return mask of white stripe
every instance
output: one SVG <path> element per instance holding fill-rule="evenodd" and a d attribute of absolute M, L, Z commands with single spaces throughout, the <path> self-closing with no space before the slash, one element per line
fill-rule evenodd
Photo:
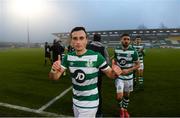
<path fill-rule="evenodd" d="M 135 48 L 143 48 L 143 46 L 138 46 L 134 45 Z"/>
<path fill-rule="evenodd" d="M 121 75 L 118 77 L 124 79 L 129 79 L 133 78 L 133 74 L 131 74 L 126 76 L 124 75 L 125 76 Z"/>
<path fill-rule="evenodd" d="M 33 109 L 26 107 L 15 105 L 10 104 L 6 103 L 4 103 L 0 102 L 0 106 L 1 106 L 14 109 L 28 112 L 35 113 L 48 116 L 55 116 L 64 117 L 66 116 L 54 113 L 49 112 L 39 111 L 35 109 Z"/>
<path fill-rule="evenodd" d="M 125 51 L 121 50 L 117 50 L 116 48 L 115 53 L 128 54 L 134 54 L 134 53 L 133 49 L 132 51 L 127 50 Z"/>
<path fill-rule="evenodd" d="M 130 57 L 126 57 L 118 56 L 117 57 L 118 60 L 123 59 L 125 59 L 126 61 L 130 61 L 134 58 Z"/>
<path fill-rule="evenodd" d="M 88 96 L 96 94 L 98 94 L 98 89 L 96 87 L 95 89 L 84 91 L 80 91 L 73 89 L 73 93 L 77 96 Z"/>
<path fill-rule="evenodd" d="M 54 98 L 46 104 L 39 108 L 38 111 L 43 111 L 44 110 L 56 101 L 62 97 L 73 88 L 72 87 L 71 85 L 69 88 L 64 91 L 59 95 Z"/>
<path fill-rule="evenodd" d="M 97 61 L 97 59 L 98 55 L 91 55 L 79 57 L 77 56 L 68 55 L 67 60 L 70 61 L 89 61 L 89 60 L 93 61 Z"/>
<path fill-rule="evenodd" d="M 139 60 L 140 63 L 143 63 L 143 60 Z"/>
<path fill-rule="evenodd" d="M 99 71 L 98 70 L 98 69 L 94 67 L 69 67 L 70 72 L 73 73 L 77 70 L 79 70 L 79 69 L 85 72 L 85 74 L 91 74 Z"/>
<path fill-rule="evenodd" d="M 76 85 L 83 86 L 84 86 L 97 83 L 98 79 L 96 76 L 95 78 L 93 78 L 89 80 L 87 80 L 82 83 L 80 83 L 76 82 L 75 78 L 72 78 L 72 83 Z"/>
<path fill-rule="evenodd" d="M 99 105 L 99 99 L 94 101 L 80 101 L 76 99 L 73 98 L 73 103 L 78 106 L 85 107 L 95 107 Z"/>

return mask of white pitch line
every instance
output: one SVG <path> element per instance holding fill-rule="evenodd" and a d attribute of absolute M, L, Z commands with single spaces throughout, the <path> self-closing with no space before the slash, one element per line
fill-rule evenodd
<path fill-rule="evenodd" d="M 23 111 L 35 113 L 48 116 L 57 116 L 62 117 L 65 115 L 62 115 L 54 113 L 49 112 L 39 111 L 38 110 L 25 107 L 16 105 L 8 104 L 9 103 L 4 103 L 0 102 L 0 106 L 7 107 L 7 108 L 11 108 Z"/>
<path fill-rule="evenodd" d="M 64 95 L 72 89 L 72 86 L 69 87 L 69 88 L 64 91 L 59 95 L 54 98 L 46 104 L 39 108 L 37 111 L 40 112 L 44 110 L 52 104 L 57 100 L 64 96 Z"/>

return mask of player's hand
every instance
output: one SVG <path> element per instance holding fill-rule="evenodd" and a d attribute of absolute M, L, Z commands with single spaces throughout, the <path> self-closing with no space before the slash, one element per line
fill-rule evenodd
<path fill-rule="evenodd" d="M 129 73 L 129 69 L 123 69 L 122 72 L 123 75 L 125 75 Z"/>
<path fill-rule="evenodd" d="M 112 69 L 117 76 L 118 76 L 122 74 L 122 70 L 121 69 L 116 63 L 113 59 L 112 62 Z"/>
<path fill-rule="evenodd" d="M 55 72 L 59 71 L 60 72 L 61 71 L 61 67 L 59 66 L 61 66 L 61 62 L 59 58 L 58 60 L 53 63 L 51 71 L 55 71 Z"/>

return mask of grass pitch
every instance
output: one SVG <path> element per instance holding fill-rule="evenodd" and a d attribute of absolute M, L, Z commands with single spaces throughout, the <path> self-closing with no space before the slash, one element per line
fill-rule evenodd
<path fill-rule="evenodd" d="M 68 75 L 66 77 L 62 77 L 61 80 L 56 81 L 52 81 L 48 79 L 48 73 L 50 69 L 50 66 L 44 66 L 44 54 L 43 49 L 22 49 L 14 49 L 0 50 L 0 97 L 0 102 L 12 104 L 26 107 L 34 109 L 38 109 L 45 104 L 58 95 L 70 86 L 71 86 L 71 81 Z M 144 91 L 136 91 L 131 94 L 129 108 L 130 115 L 136 117 L 164 117 L 162 116 L 169 117 L 180 116 L 180 91 L 180 50 L 178 49 L 148 49 L 146 53 L 145 60 L 145 70 L 144 74 L 145 82 L 144 81 L 145 86 Z M 115 99 L 115 92 L 114 81 L 104 76 L 102 89 L 103 95 L 103 110 L 104 116 L 118 117 L 119 116 L 117 103 Z M 45 111 L 60 114 L 71 116 L 73 115 L 72 108 L 72 92 L 69 92 L 63 97 L 47 108 Z M 42 115 L 17 110 L 0 106 L 0 116 L 40 116 Z M 110 56 L 114 52 L 110 49 Z"/>

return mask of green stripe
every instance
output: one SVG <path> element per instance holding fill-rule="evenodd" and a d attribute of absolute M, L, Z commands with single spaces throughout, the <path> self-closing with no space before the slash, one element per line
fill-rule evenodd
<path fill-rule="evenodd" d="M 126 79 L 122 78 L 124 77 L 120 78 L 119 76 L 119 79 L 124 80 L 129 80 L 133 79 L 133 75 L 132 78 Z M 133 74 L 133 72 L 130 73 L 124 76 L 128 76 Z"/>
<path fill-rule="evenodd" d="M 127 79 L 119 78 L 117 79 L 126 80 L 132 80 L 134 78 Z"/>
<path fill-rule="evenodd" d="M 73 94 L 73 98 L 78 100 L 81 101 L 93 101 L 98 100 L 99 97 L 98 94 L 96 94 L 88 96 L 77 96 Z"/>
<path fill-rule="evenodd" d="M 76 90 L 81 91 L 91 90 L 97 88 L 97 83 L 96 83 L 94 84 L 93 84 L 85 86 L 81 86 L 73 84 L 73 88 Z"/>
<path fill-rule="evenodd" d="M 86 80 L 88 80 L 92 79 L 96 77 L 98 77 L 98 72 L 97 72 L 90 74 L 86 74 Z M 73 73 L 70 73 L 71 75 L 72 78 Z"/>

